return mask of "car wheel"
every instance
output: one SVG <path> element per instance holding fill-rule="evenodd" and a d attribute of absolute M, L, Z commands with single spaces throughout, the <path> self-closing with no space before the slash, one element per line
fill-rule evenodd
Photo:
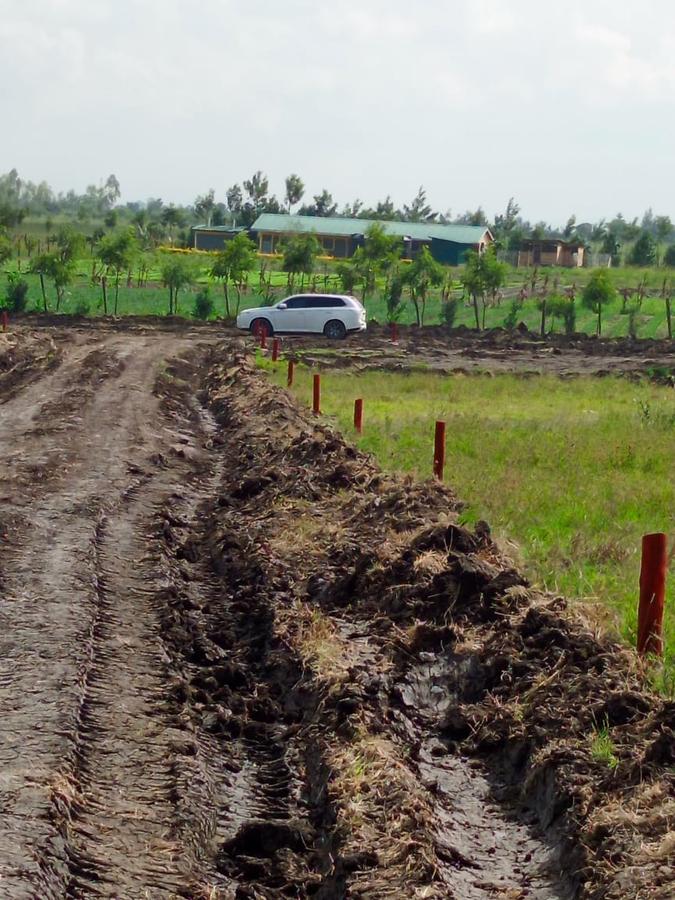
<path fill-rule="evenodd" d="M 264 318 L 255 318 L 250 325 L 250 333 L 258 337 L 263 337 L 261 336 L 270 337 L 273 333 L 273 327 L 269 320 Z"/>
<path fill-rule="evenodd" d="M 332 320 L 327 322 L 324 328 L 324 335 L 330 339 L 344 339 L 346 336 L 346 328 L 343 322 L 336 320 Z"/>

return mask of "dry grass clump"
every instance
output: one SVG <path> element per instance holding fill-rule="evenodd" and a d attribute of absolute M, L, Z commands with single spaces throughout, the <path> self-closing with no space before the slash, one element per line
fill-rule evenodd
<path fill-rule="evenodd" d="M 415 571 L 430 575 L 442 574 L 447 568 L 448 564 L 447 554 L 440 551 L 432 550 L 422 552 L 416 558 L 413 565 Z"/>
<path fill-rule="evenodd" d="M 275 629 L 279 637 L 293 649 L 305 667 L 312 671 L 315 678 L 328 684 L 335 684 L 344 680 L 348 675 L 350 667 L 355 661 L 350 644 L 340 634 L 334 623 L 318 608 L 309 606 L 297 600 L 292 600 L 288 605 L 277 610 Z"/>
<path fill-rule="evenodd" d="M 350 879 L 350 896 L 376 898 L 396 897 L 425 898 L 439 898 L 447 896 L 435 882 L 436 860 L 432 837 L 434 833 L 432 809 L 416 777 L 403 760 L 401 750 L 392 741 L 370 731 L 363 720 L 355 731 L 350 743 L 334 745 L 327 750 L 327 761 L 333 773 L 329 788 L 331 798 L 337 810 L 337 827 L 343 838 L 342 855 L 354 860 L 354 871 Z"/>

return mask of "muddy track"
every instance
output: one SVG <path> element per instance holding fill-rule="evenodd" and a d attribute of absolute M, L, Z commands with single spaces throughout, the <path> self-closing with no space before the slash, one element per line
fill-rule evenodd
<path fill-rule="evenodd" d="M 672 895 L 673 707 L 646 691 L 631 656 L 590 634 L 569 615 L 560 599 L 538 596 L 499 554 L 484 523 L 471 533 L 456 525 L 458 503 L 448 488 L 390 478 L 256 374 L 233 342 L 215 345 L 206 332 L 82 329 L 60 344 L 58 366 L 37 366 L 0 408 L 0 498 L 0 694 L 4 710 L 0 752 L 0 893 L 7 898 L 421 898 L 468 900 L 662 899 Z M 596 760 L 590 750 L 595 722 L 610 727 L 617 766 Z M 42 359 L 42 343 L 24 351 Z"/>
<path fill-rule="evenodd" d="M 177 805 L 183 731 L 168 704 L 170 669 L 161 638 L 160 601 L 166 582 L 156 516 L 180 485 L 189 499 L 209 489 L 219 467 L 207 448 L 209 420 L 193 398 L 205 352 L 191 347 L 190 342 L 86 338 L 69 347 L 54 375 L 30 383 L 3 408 L 1 441 L 7 462 L 0 484 L 3 497 L 2 613 L 4 638 L 0 674 L 5 712 L 2 747 L 0 846 L 3 896 L 192 896 L 199 873 Z M 185 351 L 196 359 L 194 364 L 165 362 Z"/>

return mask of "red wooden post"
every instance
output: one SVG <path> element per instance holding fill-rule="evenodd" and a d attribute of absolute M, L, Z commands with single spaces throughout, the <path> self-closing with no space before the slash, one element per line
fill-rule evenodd
<path fill-rule="evenodd" d="M 295 363 L 292 359 L 288 361 L 288 366 L 287 383 L 288 387 L 292 386 L 294 382 L 295 367 Z"/>
<path fill-rule="evenodd" d="M 313 377 L 313 413 L 317 415 L 320 414 L 321 396 L 320 374 L 315 374 Z"/>
<path fill-rule="evenodd" d="M 260 326 L 259 334 L 260 340 L 260 349 L 266 349 L 266 344 L 267 330 L 265 326 Z"/>
<path fill-rule="evenodd" d="M 279 356 L 280 344 L 280 340 L 277 338 L 273 338 L 272 347 L 272 361 L 274 362 L 278 361 Z"/>
<path fill-rule="evenodd" d="M 663 652 L 662 634 L 665 599 L 665 591 L 667 564 L 667 537 L 665 533 L 653 533 L 642 536 L 642 555 L 640 577 L 640 594 L 638 616 L 637 650 L 640 655 L 651 653 L 662 656 Z"/>
<path fill-rule="evenodd" d="M 7 332 L 8 322 L 8 315 L 7 310 L 2 310 L 2 328 L 3 332 Z"/>
<path fill-rule="evenodd" d="M 358 433 L 362 433 L 363 425 L 363 399 L 359 398 L 355 400 L 354 407 L 354 427 Z"/>
<path fill-rule="evenodd" d="M 398 330 L 396 322 L 391 322 L 391 344 L 398 344 Z"/>
<path fill-rule="evenodd" d="M 445 459 L 445 421 L 436 421 L 435 430 L 433 472 L 435 477 L 442 481 L 443 480 Z"/>

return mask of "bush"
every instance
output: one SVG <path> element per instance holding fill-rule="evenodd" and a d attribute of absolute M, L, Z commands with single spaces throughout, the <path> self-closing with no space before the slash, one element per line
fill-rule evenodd
<path fill-rule="evenodd" d="M 387 311 L 387 321 L 390 323 L 398 322 L 404 309 L 405 303 L 402 296 L 403 292 L 403 279 L 396 273 L 391 279 L 385 293 L 385 300 Z"/>
<path fill-rule="evenodd" d="M 24 312 L 27 306 L 29 285 L 26 281 L 20 278 L 15 273 L 9 276 L 4 308 L 13 313 L 20 313 Z"/>
<path fill-rule="evenodd" d="M 558 319 L 562 319 L 565 333 L 568 335 L 575 333 L 576 327 L 576 304 L 574 299 L 557 294 L 550 296 L 548 304 L 549 314 L 552 320 Z"/>
<path fill-rule="evenodd" d="M 509 311 L 504 321 L 504 328 L 510 331 L 515 329 L 518 323 L 518 318 L 520 311 L 520 302 L 515 298 L 510 304 Z"/>
<path fill-rule="evenodd" d="M 195 318 L 206 321 L 212 316 L 214 309 L 214 302 L 210 294 L 209 288 L 205 287 L 196 294 L 193 314 Z"/>
<path fill-rule="evenodd" d="M 459 300 L 456 298 L 450 298 L 442 303 L 441 308 L 441 314 L 442 320 L 446 327 L 449 329 L 453 328 L 459 307 Z"/>
<path fill-rule="evenodd" d="M 88 301 L 83 298 L 80 298 L 75 305 L 74 310 L 74 315 L 84 317 L 89 315 L 90 311 L 90 305 Z"/>
<path fill-rule="evenodd" d="M 348 294 L 352 294 L 354 292 L 358 279 L 358 274 L 354 268 L 349 263 L 338 263 L 336 269 L 341 285 L 343 291 Z"/>

